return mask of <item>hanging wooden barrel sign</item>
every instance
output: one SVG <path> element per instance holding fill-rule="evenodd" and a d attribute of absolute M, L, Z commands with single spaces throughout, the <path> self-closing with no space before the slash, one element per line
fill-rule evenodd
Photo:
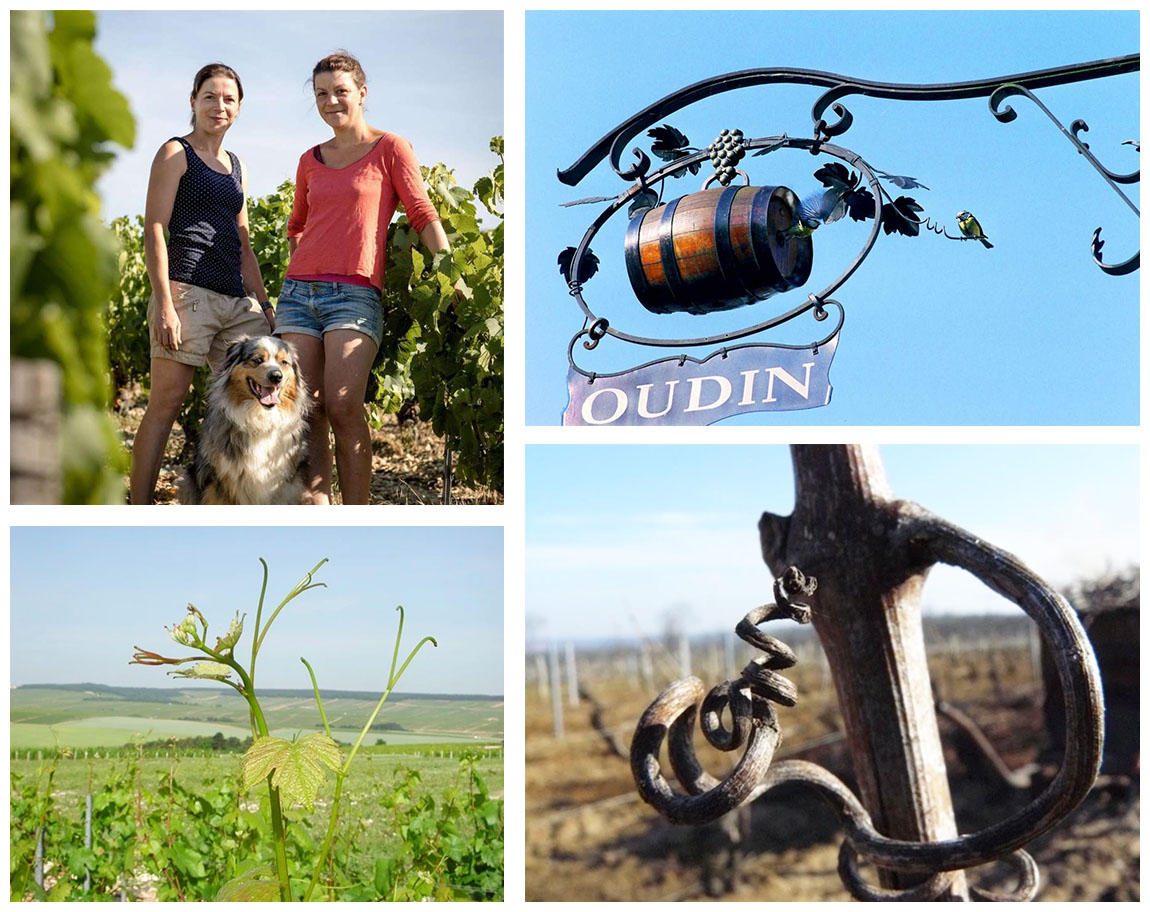
<path fill-rule="evenodd" d="M 811 238 L 784 237 L 783 232 L 792 227 L 798 198 L 790 188 L 742 186 L 702 190 L 633 216 L 625 236 L 625 257 L 629 277 L 636 296 L 647 309 L 656 313 L 684 312 L 702 314 L 746 305 L 803 285 L 810 275 L 813 253 Z"/>

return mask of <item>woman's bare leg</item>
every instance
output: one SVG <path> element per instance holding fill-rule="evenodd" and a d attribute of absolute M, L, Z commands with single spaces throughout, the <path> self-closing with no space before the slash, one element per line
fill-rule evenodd
<path fill-rule="evenodd" d="M 321 339 L 310 335 L 289 332 L 282 335 L 284 340 L 294 345 L 299 356 L 300 367 L 312 401 L 312 409 L 309 416 L 309 458 L 307 483 L 315 505 L 327 505 L 331 503 L 332 480 L 332 455 L 329 438 L 329 426 L 324 406 L 324 375 L 325 359 L 324 344 Z"/>
<path fill-rule="evenodd" d="M 372 461 L 370 434 L 364 408 L 364 397 L 369 374 L 378 347 L 367 335 L 351 330 L 332 330 L 325 334 L 324 408 L 334 433 L 342 499 L 344 504 L 369 504 Z"/>
<path fill-rule="evenodd" d="M 196 370 L 193 366 L 164 358 L 151 358 L 151 390 L 147 407 L 134 441 L 131 455 L 130 500 L 131 504 L 152 504 L 160 467 L 173 424 L 185 400 Z"/>

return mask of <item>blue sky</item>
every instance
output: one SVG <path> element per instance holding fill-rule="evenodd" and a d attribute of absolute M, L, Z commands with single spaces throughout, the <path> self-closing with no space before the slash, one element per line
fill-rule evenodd
<path fill-rule="evenodd" d="M 503 17 L 501 12 L 451 11 L 413 12 L 347 11 L 311 12 L 229 12 L 98 12 L 96 47 L 113 68 L 115 86 L 127 96 L 138 123 L 135 150 L 121 154 L 99 185 L 106 218 L 143 212 L 150 163 L 160 145 L 170 137 L 188 133 L 189 97 L 195 72 L 204 64 L 220 60 L 236 69 L 246 92 L 241 112 L 224 143 L 249 165 L 249 193 L 262 197 L 293 176 L 301 153 L 332 135 L 315 110 L 309 82 L 314 63 L 334 50 L 345 49 L 360 59 L 368 78 L 368 122 L 410 139 L 422 164 L 442 162 L 455 169 L 457 181 L 468 188 L 499 162 L 488 148 L 490 137 L 503 134 Z"/>
<path fill-rule="evenodd" d="M 788 515 L 793 508 L 793 480 L 789 452 L 785 446 L 719 445 L 610 445 L 532 446 L 527 447 L 526 604 L 528 643 L 542 639 L 634 638 L 662 633 L 669 616 L 693 633 L 727 630 L 749 609 L 770 599 L 772 579 L 761 557 L 756 523 L 764 509 Z M 1062 586 L 1086 575 L 1139 562 L 1139 449 L 1131 446 L 903 446 L 879 448 L 894 496 L 914 501 L 1015 555 L 1053 585 Z M 924 609 L 938 612 L 1019 611 L 963 572 L 941 565 L 932 569 L 924 593 Z"/>
<path fill-rule="evenodd" d="M 277 688 L 310 688 L 300 656 L 309 659 L 323 688 L 383 691 L 389 669 L 400 603 L 406 608 L 403 654 L 425 635 L 436 636 L 439 648 L 424 647 L 401 681 L 400 691 L 503 694 L 503 531 L 498 528 L 280 528 L 270 525 L 244 528 L 92 527 L 13 527 L 11 535 L 11 684 L 96 682 L 111 685 L 172 686 L 163 669 L 128 664 L 135 645 L 172 656 L 180 651 L 163 628 L 181 620 L 190 601 L 207 617 L 211 630 L 222 634 L 236 611 L 249 613 L 240 654 L 250 655 L 250 634 L 262 580 L 261 555 L 270 569 L 264 617 L 320 558 L 331 558 L 315 577 L 329 587 L 305 592 L 283 610 L 265 641 L 258 660 L 262 685 Z"/>
<path fill-rule="evenodd" d="M 1138 424 L 1139 274 L 1116 278 L 1103 275 L 1090 260 L 1090 236 L 1101 225 L 1107 262 L 1124 260 L 1139 248 L 1139 221 L 1031 101 L 1011 99 L 1019 118 L 1003 125 L 990 116 L 986 99 L 925 103 L 845 98 L 855 125 L 835 141 L 884 171 L 914 176 L 932 189 L 909 191 L 931 216 L 955 233 L 955 212 L 973 210 L 995 248 L 934 237 L 882 237 L 856 275 L 835 296 L 846 307 L 846 321 L 830 376 L 835 391 L 829 407 L 792 413 L 763 413 L 727 422 L 771 425 Z M 603 162 L 576 187 L 564 186 L 554 176 L 612 128 L 648 104 L 690 83 L 727 72 L 762 66 L 805 67 L 878 81 L 924 83 L 988 78 L 1138 51 L 1138 12 L 781 13 L 779 12 L 527 13 L 527 206 L 527 424 L 555 425 L 566 403 L 567 343 L 583 322 L 555 266 L 559 250 L 576 245 L 605 204 L 559 208 L 563 201 L 621 193 L 627 187 Z M 721 315 L 649 315 L 634 298 L 626 277 L 622 251 L 625 212 L 614 216 L 591 244 L 602 265 L 583 293 L 591 308 L 632 334 L 669 338 L 710 335 L 759 322 L 830 284 L 861 248 L 871 223 L 839 222 L 814 234 L 814 272 L 802 290 Z M 703 148 L 724 128 L 741 128 L 747 136 L 811 136 L 810 109 L 823 90 L 804 86 L 772 86 L 741 90 L 700 102 L 666 119 Z M 1036 93 L 1065 125 L 1084 118 L 1092 151 L 1113 171 L 1134 171 L 1139 157 L 1122 141 L 1139 138 L 1138 73 Z M 812 173 L 825 159 L 786 151 L 746 160 L 753 183 L 787 185 L 803 196 L 818 187 Z M 609 338 L 577 359 L 588 371 L 617 371 L 678 350 L 641 349 Z M 805 317 L 753 341 L 809 342 L 816 326 Z M 668 182 L 665 199 L 699 190 L 703 174 Z M 1124 188 L 1138 205 L 1138 186 Z"/>

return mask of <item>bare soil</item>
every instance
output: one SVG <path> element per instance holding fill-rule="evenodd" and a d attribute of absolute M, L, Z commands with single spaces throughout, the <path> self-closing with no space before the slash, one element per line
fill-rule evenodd
<path fill-rule="evenodd" d="M 527 900 L 752 901 L 844 901 L 850 899 L 837 874 L 838 853 L 843 837 L 837 818 L 818 797 L 797 786 L 779 788 L 753 803 L 734 838 L 718 824 L 697 828 L 672 825 L 637 797 L 627 761 L 615 756 L 591 724 L 589 703 L 564 707 L 564 735 L 554 737 L 551 702 L 533 689 L 526 699 L 526 896 Z M 1041 870 L 1039 901 L 1137 900 L 1139 896 L 1139 803 L 1136 780 L 1126 788 L 1097 788 L 1065 822 L 1027 847 Z M 1045 742 L 1039 691 L 1008 676 L 1010 664 L 994 670 L 971 660 L 945 677 L 958 691 L 943 694 L 976 719 L 1011 769 L 1035 760 Z M 780 711 L 783 739 L 778 756 L 822 740 L 799 755 L 824 765 L 851 783 L 850 764 L 845 745 L 833 735 L 839 724 L 832 693 L 799 676 L 800 706 Z M 1019 810 L 1031 799 L 1027 792 L 1007 788 L 962 761 L 945 721 L 940 722 L 960 832 L 974 832 Z M 630 681 L 591 681 L 589 690 L 605 707 L 603 723 L 627 748 L 635 722 L 654 694 L 643 693 Z M 970 884 L 1008 892 L 1017 884 L 1008 865 L 999 863 L 967 872 Z M 708 749 L 696 733 L 701 759 L 717 776 L 730 766 L 730 757 Z M 864 864 L 863 878 L 878 884 L 876 870 Z M 1021 656 L 1015 670 L 1030 666 Z"/>
<path fill-rule="evenodd" d="M 441 504 L 443 500 L 443 476 L 444 448 L 442 439 L 435 435 L 429 422 L 413 421 L 399 423 L 394 415 L 382 416 L 380 427 L 372 429 L 372 457 L 373 469 L 370 504 Z M 177 484 L 184 465 L 179 458 L 185 443 L 184 432 L 177 422 L 169 439 L 159 476 L 155 497 L 156 504 L 174 504 L 178 503 Z M 121 393 L 121 408 L 115 415 L 125 447 L 129 452 L 147 404 L 147 392 L 136 389 Z M 500 504 L 504 500 L 499 492 L 480 486 L 468 486 L 455 479 L 451 491 L 451 504 Z"/>

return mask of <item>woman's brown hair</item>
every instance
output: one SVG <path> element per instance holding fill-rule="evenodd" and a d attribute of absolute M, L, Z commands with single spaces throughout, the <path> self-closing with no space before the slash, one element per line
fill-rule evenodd
<path fill-rule="evenodd" d="M 326 72 L 345 72 L 350 74 L 358 87 L 364 86 L 366 82 L 366 75 L 358 60 L 345 51 L 341 50 L 329 55 L 318 62 L 313 69 L 312 78 L 313 88 L 315 78 L 318 74 Z"/>
<path fill-rule="evenodd" d="M 206 80 L 214 77 L 221 76 L 232 79 L 236 84 L 240 101 L 242 102 L 244 93 L 241 80 L 236 72 L 230 67 L 219 62 L 206 65 L 199 70 L 194 79 L 191 97 L 194 101 Z M 191 126 L 195 128 L 195 114 L 194 109 L 191 116 Z"/>

